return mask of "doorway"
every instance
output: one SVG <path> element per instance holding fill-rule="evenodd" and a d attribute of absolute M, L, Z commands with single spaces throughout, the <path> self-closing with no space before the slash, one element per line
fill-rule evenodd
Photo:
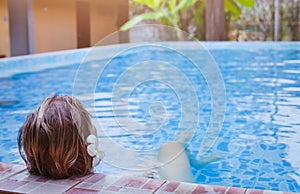
<path fill-rule="evenodd" d="M 82 48 L 89 47 L 90 45 L 90 9 L 89 2 L 87 1 L 77 1 L 76 4 L 76 11 L 77 29 L 77 48 Z"/>

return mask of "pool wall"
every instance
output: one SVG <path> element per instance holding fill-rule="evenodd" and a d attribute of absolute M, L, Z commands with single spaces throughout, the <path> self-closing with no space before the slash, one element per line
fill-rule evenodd
<path fill-rule="evenodd" d="M 90 48 L 61 51 L 30 55 L 7 58 L 0 59 L 0 78 L 7 77 L 16 74 L 24 72 L 31 72 L 40 71 L 44 69 L 54 68 L 64 66 L 81 63 L 84 59 L 88 52 L 97 47 L 92 47 Z M 184 42 L 184 45 L 179 45 L 174 42 L 170 42 L 173 48 L 184 49 L 188 50 L 194 47 L 200 48 L 199 44 L 204 45 L 203 49 L 214 50 L 220 50 L 225 49 L 254 51 L 261 50 L 266 50 L 271 48 L 275 50 L 300 50 L 300 42 L 279 42 L 281 43 L 267 42 L 262 43 L 260 42 L 247 42 L 243 43 L 223 42 Z M 128 44 L 117 44 L 119 45 L 114 45 L 98 47 L 101 49 L 102 55 L 97 57 L 103 58 L 112 57 L 111 54 L 116 49 L 120 50 L 120 49 L 128 47 Z"/>
<path fill-rule="evenodd" d="M 16 57 L 6 58 L 0 60 L 0 78 L 12 76 L 12 75 L 25 72 L 30 72 L 44 70 L 42 69 L 55 68 L 61 66 L 71 65 L 75 63 L 79 63 L 84 57 L 89 49 L 81 49 L 77 50 L 73 50 L 54 52 L 42 54 L 29 55 Z"/>

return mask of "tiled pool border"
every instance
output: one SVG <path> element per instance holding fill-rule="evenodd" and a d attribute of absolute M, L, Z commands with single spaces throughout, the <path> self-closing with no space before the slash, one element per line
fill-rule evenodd
<path fill-rule="evenodd" d="M 291 192 L 284 192 L 238 188 L 219 186 L 206 185 L 162 180 L 158 179 L 152 179 L 114 175 L 108 175 L 96 173 L 86 176 L 67 179 L 54 180 L 29 174 L 25 166 L 0 162 L 0 193 L 45 193 L 43 194 L 52 193 L 50 194 L 61 193 L 71 194 L 80 193 L 136 193 L 151 194 L 149 193 L 161 194 L 176 193 L 180 194 L 187 193 L 195 194 L 214 193 L 221 194 L 225 193 L 232 194 L 291 194 Z"/>

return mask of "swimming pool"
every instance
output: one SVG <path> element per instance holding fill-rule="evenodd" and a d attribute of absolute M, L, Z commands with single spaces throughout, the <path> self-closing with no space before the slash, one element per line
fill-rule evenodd
<path fill-rule="evenodd" d="M 223 154 L 222 158 L 199 169 L 192 168 L 198 183 L 261 189 L 300 192 L 300 158 L 298 154 L 300 147 L 300 122 L 298 118 L 300 114 L 300 43 L 202 43 L 208 48 L 220 70 L 225 84 L 226 96 L 226 110 L 224 122 L 218 137 L 209 152 Z M 150 79 L 136 86 L 134 90 L 130 92 L 129 107 L 130 116 L 139 123 L 146 124 L 151 120 L 152 127 L 158 130 L 147 133 L 137 134 L 121 130 L 120 124 L 114 121 L 115 117 L 111 102 L 114 85 L 128 68 L 137 60 L 150 59 L 163 61 L 167 60 L 184 74 L 191 84 L 195 86 L 200 113 L 198 125 L 195 130 L 195 136 L 187 148 L 193 157 L 199 156 L 199 148 L 203 142 L 212 112 L 212 99 L 211 92 L 204 76 L 193 68 L 189 61 L 169 51 L 156 48 L 147 54 L 147 46 L 139 50 L 135 49 L 133 53 L 125 53 L 121 56 L 115 57 L 105 69 L 95 89 L 95 119 L 100 120 L 103 129 L 111 139 L 119 143 L 123 147 L 141 151 L 155 150 L 160 143 L 176 139 L 178 131 L 186 131 L 178 126 L 178 121 L 182 116 L 180 111 L 182 102 L 173 88 L 161 81 Z M 28 112 L 35 108 L 41 101 L 45 97 L 52 93 L 72 95 L 77 71 L 83 59 L 90 50 L 85 49 L 73 51 L 67 51 L 0 60 L 1 77 L 0 82 L 1 101 L 0 108 L 0 161 L 15 163 L 22 163 L 18 153 L 16 140 L 17 132 Z M 198 55 L 193 49 L 193 43 L 175 43 L 190 55 Z M 97 171 L 107 173 L 119 173 L 119 169 L 104 163 Z M 154 75 L 158 78 L 165 76 L 174 80 L 178 78 L 173 74 L 168 74 L 163 67 L 157 66 L 158 70 L 165 73 Z M 91 65 L 91 72 L 102 67 L 104 62 L 100 61 Z M 105 47 L 103 51 L 103 59 L 107 55 L 112 47 Z M 153 102 L 158 104 L 149 111 Z M 86 84 L 81 84 L 78 88 L 85 88 Z M 106 137 L 99 135 L 100 141 Z M 153 119 L 153 115 L 159 116 Z"/>

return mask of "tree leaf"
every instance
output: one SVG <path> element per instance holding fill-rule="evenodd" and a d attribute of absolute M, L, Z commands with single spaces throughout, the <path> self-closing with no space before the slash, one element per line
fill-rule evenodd
<path fill-rule="evenodd" d="M 172 10 L 171 9 L 171 14 L 175 14 L 176 13 L 180 10 L 184 9 L 192 5 L 198 1 L 196 0 L 180 0 L 178 5 Z"/>
<path fill-rule="evenodd" d="M 150 8 L 155 11 L 158 10 L 158 9 L 160 6 L 162 2 L 161 0 L 133 0 L 134 2 L 144 5 L 148 6 Z"/>
<path fill-rule="evenodd" d="M 224 4 L 225 3 L 224 7 L 225 5 L 225 11 L 230 12 L 232 15 L 234 19 L 238 19 L 241 14 L 241 9 L 234 0 L 225 0 Z"/>
<path fill-rule="evenodd" d="M 206 4 L 206 0 L 202 0 L 193 10 L 193 13 L 196 24 L 201 28 L 202 27 L 204 23 L 204 19 L 203 14 L 205 11 Z"/>
<path fill-rule="evenodd" d="M 175 9 L 176 5 L 176 0 L 169 0 L 168 3 L 170 10 L 171 10 Z"/>
<path fill-rule="evenodd" d="M 131 28 L 142 21 L 147 20 L 158 20 L 166 16 L 166 15 L 164 11 L 158 11 L 156 12 L 151 12 L 142 14 L 135 17 L 130 20 L 123 25 L 122 25 L 120 29 L 121 31 L 125 31 Z"/>
<path fill-rule="evenodd" d="M 236 0 L 237 2 L 246 7 L 253 7 L 255 4 L 255 0 Z"/>

